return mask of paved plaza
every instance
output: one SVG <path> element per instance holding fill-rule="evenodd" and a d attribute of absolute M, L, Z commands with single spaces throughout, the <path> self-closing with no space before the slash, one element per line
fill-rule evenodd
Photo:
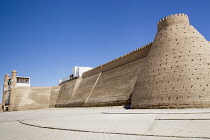
<path fill-rule="evenodd" d="M 61 108 L 37 110 L 12 112 L 0 112 L 0 140 L 87 140 L 99 140 L 97 139 L 106 140 L 120 140 L 124 139 L 145 140 L 197 140 L 210 139 L 210 109 L 172 109 L 168 110 L 164 109 L 125 109 L 122 107 L 96 107 L 94 108 Z"/>

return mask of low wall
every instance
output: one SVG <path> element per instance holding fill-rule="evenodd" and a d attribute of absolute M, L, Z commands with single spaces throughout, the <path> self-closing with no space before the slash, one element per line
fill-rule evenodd
<path fill-rule="evenodd" d="M 51 87 L 17 87 L 16 89 L 16 93 L 15 104 L 14 111 L 21 110 L 28 110 L 37 109 L 48 108 L 49 106 L 50 95 L 51 91 Z"/>

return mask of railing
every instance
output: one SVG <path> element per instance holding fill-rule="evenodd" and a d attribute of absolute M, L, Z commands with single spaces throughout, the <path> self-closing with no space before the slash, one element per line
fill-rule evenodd
<path fill-rule="evenodd" d="M 70 79 L 70 77 L 67 77 L 59 80 L 59 84 L 63 83 L 63 82 L 71 80 Z"/>

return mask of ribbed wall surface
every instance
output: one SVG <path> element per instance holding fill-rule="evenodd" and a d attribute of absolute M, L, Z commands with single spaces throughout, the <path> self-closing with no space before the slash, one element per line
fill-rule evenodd
<path fill-rule="evenodd" d="M 130 97 L 134 87 L 137 77 L 138 73 L 142 71 L 144 64 L 145 58 L 143 58 L 112 69 L 102 72 L 83 78 L 79 78 L 76 80 L 69 81 L 62 84 L 61 83 L 61 87 L 55 107 L 70 107 L 91 106 L 103 106 L 124 105 L 128 105 L 130 101 Z M 80 80 L 80 82 L 76 81 Z"/>
<path fill-rule="evenodd" d="M 70 107 L 81 106 L 85 106 L 85 103 L 95 84 L 100 74 L 98 73 L 99 74 L 92 75 L 83 79 L 81 83 L 80 83 L 78 88 L 75 92 L 74 96 L 72 96 L 72 97 L 69 101 L 69 102 L 66 106 Z"/>
<path fill-rule="evenodd" d="M 73 81 L 66 82 L 61 85 L 60 89 L 56 102 L 56 106 L 63 107 L 64 107 L 64 105 L 68 104 L 70 99 L 72 95 L 72 92 L 74 88 L 76 81 L 77 80 L 71 80 Z"/>
<path fill-rule="evenodd" d="M 149 53 L 147 59 L 143 74 L 140 74 L 136 83 L 133 95 L 132 102 L 132 108 L 165 108 L 206 107 L 210 107 L 210 58 L 210 47 L 209 43 L 205 39 L 194 27 L 189 24 L 187 16 L 182 14 L 170 16 L 161 20 L 158 25 L 158 31 L 155 38 Z"/>
<path fill-rule="evenodd" d="M 57 100 L 60 89 L 60 86 L 53 86 L 52 88 L 51 86 L 51 91 L 50 95 L 49 106 L 50 108 L 54 108 Z"/>
<path fill-rule="evenodd" d="M 129 63 L 101 73 L 100 77 L 97 82 L 95 86 L 86 103 L 86 106 L 105 106 L 124 105 L 128 105 L 130 101 L 130 96 L 133 90 L 135 83 L 136 82 L 138 73 L 141 72 L 144 65 L 144 62 L 145 58 L 142 58 L 142 59 L 132 62 Z"/>
<path fill-rule="evenodd" d="M 69 107 L 90 106 L 103 106 L 126 105 L 130 105 L 131 97 L 130 99 L 137 77 L 138 73 L 142 71 L 145 63 L 145 59 L 148 53 L 152 43 L 146 45 L 123 56 L 109 62 L 93 69 L 84 73 L 83 73 L 82 77 L 75 80 L 70 81 L 62 83 L 58 98 L 56 102 L 55 107 Z"/>

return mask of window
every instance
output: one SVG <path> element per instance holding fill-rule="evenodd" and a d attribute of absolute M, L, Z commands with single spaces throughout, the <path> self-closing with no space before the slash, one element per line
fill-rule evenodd
<path fill-rule="evenodd" d="M 17 83 L 25 83 L 29 84 L 29 78 L 27 78 L 17 77 Z"/>

